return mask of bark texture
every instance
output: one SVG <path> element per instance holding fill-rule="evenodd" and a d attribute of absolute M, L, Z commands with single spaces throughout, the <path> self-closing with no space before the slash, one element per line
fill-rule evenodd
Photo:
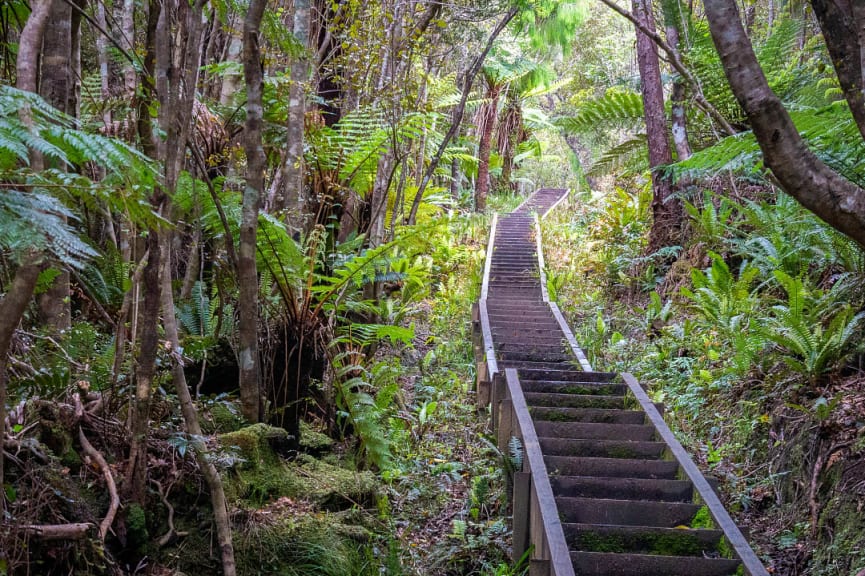
<path fill-rule="evenodd" d="M 746 112 L 754 133 L 763 153 L 765 162 L 785 191 L 830 225 L 865 247 L 865 191 L 841 176 L 823 163 L 808 149 L 783 105 L 768 84 L 739 18 L 739 12 L 734 0 L 706 0 L 705 9 L 714 43 L 719 53 L 729 83 L 740 104 Z"/>
<path fill-rule="evenodd" d="M 648 153 L 653 189 L 653 200 L 652 204 L 653 220 L 649 241 L 649 251 L 653 252 L 661 248 L 675 244 L 678 238 L 682 212 L 680 203 L 671 197 L 673 193 L 672 180 L 657 169 L 673 162 L 669 141 L 664 104 L 664 98 L 657 47 L 650 37 L 639 26 L 636 30 L 637 44 L 637 58 L 641 81 L 641 87 L 648 144 Z M 645 29 L 654 33 L 655 27 L 651 4 L 648 0 L 633 0 L 633 13 Z"/>
<path fill-rule="evenodd" d="M 811 4 L 818 21 L 842 90 L 861 134 L 865 139 L 865 79 L 863 71 L 865 64 L 865 3 L 860 0 L 812 0 Z"/>
<path fill-rule="evenodd" d="M 689 143 L 685 109 L 686 95 L 686 87 L 682 78 L 676 78 L 673 83 L 671 91 L 671 129 L 678 162 L 686 160 L 693 154 Z M 670 14 L 665 29 L 668 43 L 678 56 L 680 36 L 676 14 Z"/>
<path fill-rule="evenodd" d="M 45 31 L 42 46 L 42 66 L 40 82 L 40 94 L 50 104 L 62 112 L 74 116 L 76 112 L 74 81 L 72 77 L 73 69 L 73 38 L 72 6 L 65 0 L 52 0 L 49 21 Z M 38 296 L 41 321 L 56 331 L 67 330 L 71 325 L 70 278 L 68 271 L 61 271 L 46 291 Z"/>
<path fill-rule="evenodd" d="M 305 227 L 304 169 L 303 162 L 304 136 L 304 124 L 306 109 L 306 101 L 305 90 L 310 78 L 309 56 L 305 53 L 293 59 L 290 68 L 291 82 L 289 90 L 289 100 L 287 134 L 287 146 L 283 172 L 284 206 L 288 213 L 291 225 L 300 230 Z M 305 47 L 309 47 L 310 23 L 310 0 L 294 0 L 293 30 L 296 40 Z"/>
<path fill-rule="evenodd" d="M 247 163 L 246 183 L 244 187 L 238 257 L 239 313 L 239 387 L 243 414 L 249 420 L 254 422 L 262 420 L 263 403 L 261 399 L 260 374 L 258 344 L 258 282 L 256 264 L 256 241 L 258 217 L 264 185 L 265 156 L 262 142 L 263 108 L 262 100 L 263 84 L 263 72 L 259 39 L 259 31 L 267 0 L 251 0 L 245 19 L 243 31 L 243 64 L 247 95 L 247 115 L 243 139 Z"/>

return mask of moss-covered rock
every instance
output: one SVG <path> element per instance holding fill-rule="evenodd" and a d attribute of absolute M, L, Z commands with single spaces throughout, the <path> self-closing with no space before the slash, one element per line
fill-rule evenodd
<path fill-rule="evenodd" d="M 305 452 L 313 454 L 319 454 L 332 448 L 334 441 L 327 435 L 313 429 L 310 425 L 305 422 L 301 421 L 300 426 L 300 438 L 299 445 Z"/>
<path fill-rule="evenodd" d="M 280 496 L 305 499 L 319 506 L 332 510 L 358 503 L 372 503 L 377 492 L 378 482 L 372 473 L 358 471 L 327 463 L 307 455 L 302 455 L 292 462 L 285 461 L 277 452 L 289 436 L 284 430 L 263 424 L 257 424 L 219 437 L 220 444 L 224 450 L 231 451 L 239 458 L 235 466 L 229 471 L 225 487 L 227 496 L 230 500 L 245 500 L 258 504 Z"/>

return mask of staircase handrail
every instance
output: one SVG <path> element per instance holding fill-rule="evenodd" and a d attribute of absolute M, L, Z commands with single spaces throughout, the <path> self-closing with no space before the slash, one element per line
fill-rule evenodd
<path fill-rule="evenodd" d="M 528 546 L 532 547 L 530 559 L 533 569 L 532 574 L 544 574 L 550 576 L 576 576 L 548 473 L 532 418 L 515 369 L 508 367 L 505 371 L 506 389 L 505 396 L 499 405 L 502 412 L 499 416 L 499 439 L 517 437 L 521 441 L 523 451 L 521 476 L 515 477 L 514 500 L 514 556 L 519 558 Z"/>
<path fill-rule="evenodd" d="M 717 526 L 722 532 L 749 576 L 768 576 L 768 572 L 751 547 L 704 476 L 671 430 L 653 402 L 633 375 L 629 373 L 621 373 L 622 378 L 645 412 L 647 417 L 678 463 L 680 468 L 693 485 Z"/>

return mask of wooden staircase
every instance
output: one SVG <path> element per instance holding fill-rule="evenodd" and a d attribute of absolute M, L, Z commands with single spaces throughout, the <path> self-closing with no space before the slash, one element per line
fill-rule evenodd
<path fill-rule="evenodd" d="M 768 575 L 710 486 L 664 422 L 661 407 L 652 403 L 638 382 L 628 374 L 593 372 L 556 304 L 548 301 L 537 221 L 567 197 L 566 190 L 541 189 L 509 215 L 494 218 L 481 296 L 473 315 L 478 376 L 478 402 L 483 408 L 490 404 L 492 422 L 501 450 L 509 450 L 517 443 L 523 452 L 522 467 L 514 476 L 513 513 L 515 559 L 531 547 L 530 574 L 565 576 L 730 576 L 738 574 Z"/>

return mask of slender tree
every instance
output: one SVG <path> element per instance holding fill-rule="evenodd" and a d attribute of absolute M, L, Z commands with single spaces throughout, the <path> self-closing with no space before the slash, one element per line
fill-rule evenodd
<path fill-rule="evenodd" d="M 256 243 L 258 219 L 264 185 L 265 157 L 262 141 L 263 108 L 262 99 L 264 80 L 262 58 L 259 42 L 260 28 L 267 0 L 252 0 L 244 20 L 243 35 L 243 64 L 247 98 L 247 115 L 243 140 L 247 164 L 245 185 L 243 195 L 240 238 L 238 253 L 239 321 L 239 359 L 240 379 L 239 383 L 243 415 L 251 421 L 260 421 L 263 416 L 263 405 L 261 394 L 258 343 L 258 280 L 256 264 Z"/>
<path fill-rule="evenodd" d="M 0 301 L 0 487 L 2 487 L 4 474 L 2 449 L 5 441 L 6 370 L 8 354 L 12 339 L 36 287 L 37 281 L 44 265 L 44 260 L 39 252 L 32 251 L 21 258 L 9 289 Z M 50 14 L 51 0 L 32 0 L 31 11 L 19 39 L 16 67 L 18 89 L 36 93 L 38 84 L 38 56 Z M 37 157 L 31 160 L 31 167 L 36 170 L 41 159 Z M 5 490 L 0 495 L 0 514 L 4 508 Z M 21 110 L 25 124 L 29 118 L 29 111 Z"/>
<path fill-rule="evenodd" d="M 649 241 L 649 251 L 653 252 L 663 247 L 672 245 L 676 241 L 681 221 L 681 206 L 673 197 L 673 184 L 671 178 L 659 170 L 660 167 L 670 164 L 672 159 L 664 105 L 664 98 L 657 47 L 649 35 L 643 29 L 654 33 L 655 27 L 651 4 L 650 0 L 633 0 L 633 14 L 642 25 L 636 29 L 637 43 L 637 57 L 640 77 L 648 146 L 649 165 L 651 170 L 653 193 L 652 211 L 653 221 Z"/>
<path fill-rule="evenodd" d="M 287 134 L 287 144 L 283 170 L 284 205 L 295 228 L 301 229 L 305 227 L 304 169 L 303 164 L 304 134 L 304 126 L 306 110 L 306 89 L 310 78 L 310 68 L 308 51 L 311 19 L 310 0 L 294 0 L 293 26 L 295 39 L 304 48 L 303 52 L 292 59 L 290 70 L 291 80 L 289 91 Z"/>

